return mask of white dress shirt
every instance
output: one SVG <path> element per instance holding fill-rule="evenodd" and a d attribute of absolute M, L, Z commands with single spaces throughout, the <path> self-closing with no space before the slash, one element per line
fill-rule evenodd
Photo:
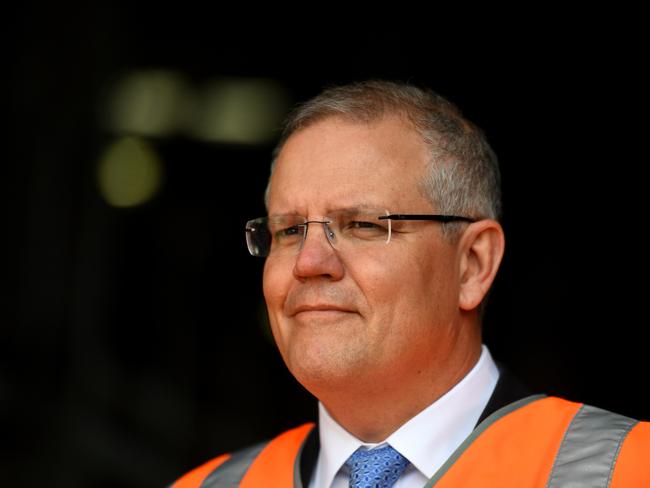
<path fill-rule="evenodd" d="M 323 405 L 319 402 L 319 425 L 320 449 L 315 469 L 308 488 L 349 488 L 349 470 L 344 463 L 350 455 L 360 447 L 375 448 L 389 444 L 411 462 L 393 488 L 422 488 L 473 430 L 495 388 L 499 375 L 498 370 L 486 346 L 483 344 L 480 358 L 471 371 L 454 387 L 428 407 L 405 423 L 382 443 L 372 444 L 362 442 L 344 429 L 332 418 Z"/>

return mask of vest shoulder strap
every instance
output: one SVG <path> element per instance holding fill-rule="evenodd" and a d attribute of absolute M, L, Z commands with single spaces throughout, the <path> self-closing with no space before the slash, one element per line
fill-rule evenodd
<path fill-rule="evenodd" d="M 313 423 L 308 423 L 285 432 L 268 443 L 255 459 L 245 474 L 239 486 L 241 488 L 258 488 L 262 486 L 292 487 L 300 482 L 300 470 L 299 465 L 300 453 L 306 439 L 315 426 Z"/>
<path fill-rule="evenodd" d="M 426 487 L 447 488 L 459 486 L 496 486 L 503 487 L 542 486 L 549 488 L 571 487 L 576 488 L 604 488 L 620 486 L 646 486 L 638 483 L 624 484 L 628 480 L 650 479 L 648 461 L 640 461 L 639 456 L 647 455 L 650 444 L 650 428 L 633 419 L 590 406 L 567 401 L 559 398 L 537 396 L 521 400 L 498 411 L 482 422 L 428 483 Z M 625 473 L 619 476 L 617 462 L 619 458 Z M 627 437 L 636 443 L 628 449 Z M 611 482 L 620 479 L 619 485 Z"/>
<path fill-rule="evenodd" d="M 195 468 L 184 475 L 172 484 L 167 487 L 170 488 L 195 488 L 200 487 L 203 481 L 216 469 L 227 461 L 231 457 L 230 454 L 223 454 Z"/>
<path fill-rule="evenodd" d="M 558 399 L 549 398 L 544 395 L 534 395 L 519 400 L 496 411 L 482 421 L 427 483 L 425 488 L 454 488 L 458 486 L 498 486 L 502 487 L 533 486 L 526 466 L 513 462 L 517 457 L 527 459 L 538 459 L 540 442 L 546 444 L 561 436 L 578 407 Z M 553 459 L 552 455 L 544 461 L 548 466 L 546 473 L 550 472 Z M 551 420 L 546 413 L 550 411 L 553 415 Z M 562 418 L 558 426 L 558 417 Z"/>
<path fill-rule="evenodd" d="M 233 453 L 228 460 L 212 471 L 202 482 L 198 487 L 202 488 L 238 487 L 248 469 L 255 459 L 269 443 L 269 440 Z"/>
<path fill-rule="evenodd" d="M 611 488 L 642 487 L 650 487 L 650 462 L 648 462 L 650 450 L 650 422 L 643 422 L 639 422 L 629 431 L 619 452 L 611 482 Z"/>
<path fill-rule="evenodd" d="M 300 471 L 299 466 L 300 452 L 304 442 L 310 432 L 314 427 L 314 423 L 308 423 L 283 433 L 272 440 L 264 442 L 236 452 L 231 455 L 223 455 L 208 462 L 185 475 L 173 484 L 171 488 L 251 488 L 263 486 L 286 487 L 300 486 Z"/>

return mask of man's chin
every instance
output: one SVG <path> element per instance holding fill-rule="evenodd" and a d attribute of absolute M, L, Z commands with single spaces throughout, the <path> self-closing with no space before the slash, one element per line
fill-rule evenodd
<path fill-rule="evenodd" d="M 337 390 L 349 384 L 352 379 L 358 377 L 362 369 L 359 365 L 363 362 L 357 353 L 352 355 L 352 351 L 344 346 L 339 349 L 332 347 L 326 347 L 323 343 L 315 344 L 307 344 L 303 343 L 289 354 L 287 365 L 290 371 L 303 386 L 318 397 L 316 391 L 320 392 L 324 390 Z"/>

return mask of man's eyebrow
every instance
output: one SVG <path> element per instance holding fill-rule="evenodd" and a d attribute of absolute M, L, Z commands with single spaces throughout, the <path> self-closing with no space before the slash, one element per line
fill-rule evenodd
<path fill-rule="evenodd" d="M 321 215 L 325 215 L 324 216 L 330 213 L 341 212 L 354 212 L 359 211 L 378 210 L 383 216 L 385 208 L 381 206 L 376 204 L 366 203 L 362 203 L 350 206 L 328 207 L 328 210 Z M 307 217 L 299 212 L 279 212 L 277 213 L 269 214 L 269 217 L 275 218 L 279 217 L 292 216 L 296 216 Z"/>

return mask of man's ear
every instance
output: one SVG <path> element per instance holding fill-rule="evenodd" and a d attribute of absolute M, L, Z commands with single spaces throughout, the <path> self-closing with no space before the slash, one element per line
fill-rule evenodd
<path fill-rule="evenodd" d="M 505 239 L 503 230 L 500 224 L 494 220 L 487 219 L 470 224 L 462 236 L 459 243 L 460 261 L 459 306 L 461 310 L 469 311 L 477 308 L 486 295 L 494 280 L 503 256 L 505 245 Z"/>

